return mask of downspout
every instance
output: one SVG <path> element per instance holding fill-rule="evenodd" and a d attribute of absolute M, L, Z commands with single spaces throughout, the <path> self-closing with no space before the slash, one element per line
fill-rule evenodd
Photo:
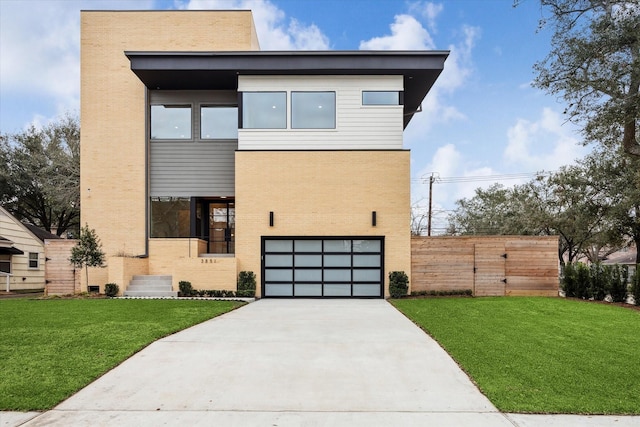
<path fill-rule="evenodd" d="M 145 251 L 141 258 L 148 258 L 149 254 L 150 219 L 150 190 L 149 186 L 150 184 L 149 173 L 150 175 L 149 167 L 150 145 L 149 137 L 150 133 L 149 114 L 149 89 L 144 85 L 145 97 L 145 103 L 144 107 L 145 113 L 145 133 L 144 137 L 145 147 L 145 246 Z"/>

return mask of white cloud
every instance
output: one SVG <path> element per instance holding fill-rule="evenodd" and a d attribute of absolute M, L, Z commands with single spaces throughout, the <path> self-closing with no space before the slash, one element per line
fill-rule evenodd
<path fill-rule="evenodd" d="M 420 22 L 410 15 L 403 14 L 395 16 L 394 21 L 390 26 L 391 34 L 374 38 L 360 42 L 359 49 L 364 50 L 427 50 L 435 48 L 433 40 L 428 31 L 424 28 Z"/>
<path fill-rule="evenodd" d="M 35 111 L 31 122 L 36 125 L 45 124 L 54 118 L 66 112 L 76 113 L 79 109 L 80 81 L 80 9 L 143 9 L 152 7 L 152 0 L 127 3 L 116 1 L 22 1 L 0 0 L 0 92 L 6 97 L 14 96 L 24 99 L 39 99 L 40 106 L 50 103 L 56 111 L 51 118 L 44 117 L 40 111 Z"/>
<path fill-rule="evenodd" d="M 177 7 L 185 9 L 235 9 L 252 10 L 255 25 L 261 50 L 329 50 L 329 40 L 315 24 L 305 25 L 293 18 L 287 21 L 285 12 L 267 0 L 192 0 L 186 3 L 177 2 Z"/>
<path fill-rule="evenodd" d="M 549 108 L 544 108 L 539 119 L 533 122 L 525 119 L 518 119 L 516 123 L 508 129 L 507 134 L 508 141 L 503 154 L 503 159 L 519 169 L 533 172 L 544 170 L 548 171 L 555 170 L 560 166 L 572 163 L 586 153 L 585 147 L 581 146 L 569 124 L 564 125 L 560 114 Z"/>
<path fill-rule="evenodd" d="M 444 8 L 442 4 L 438 4 L 430 2 L 415 2 L 409 4 L 409 12 L 414 15 L 419 15 L 426 21 L 428 26 L 431 31 L 435 33 L 437 30 L 437 25 L 436 19 L 441 12 Z"/>
<path fill-rule="evenodd" d="M 477 40 L 480 38 L 481 32 L 479 28 L 465 25 L 461 30 L 462 38 L 459 43 L 449 46 L 450 54 L 445 64 L 444 71 L 436 83 L 435 87 L 447 91 L 453 91 L 463 86 L 473 72 L 472 54 Z"/>
<path fill-rule="evenodd" d="M 447 103 L 447 97 L 463 87 L 474 71 L 472 57 L 476 41 L 480 36 L 480 31 L 477 27 L 462 26 L 462 33 L 463 37 L 459 43 L 449 46 L 450 53 L 445 63 L 444 69 L 433 87 L 427 95 L 422 105 L 423 109 L 422 113 L 416 114 L 405 132 L 405 141 L 410 147 L 424 138 L 426 133 L 435 125 L 465 119 L 465 115 L 454 106 Z"/>
<path fill-rule="evenodd" d="M 23 3 L 11 2 L 2 2 L 2 13 L 0 19 L 0 47 L 1 55 L 0 68 L 3 90 L 22 91 L 33 94 L 43 94 L 56 97 L 77 96 L 79 91 L 79 4 L 75 2 L 56 3 L 52 2 L 36 2 Z"/>

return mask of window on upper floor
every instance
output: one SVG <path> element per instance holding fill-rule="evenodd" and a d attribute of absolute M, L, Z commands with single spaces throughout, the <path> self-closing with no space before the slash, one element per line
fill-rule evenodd
<path fill-rule="evenodd" d="M 171 105 L 164 104 L 160 105 L 151 105 L 151 139 L 165 139 L 172 140 L 181 139 L 188 140 L 192 138 L 192 109 L 190 105 Z"/>
<path fill-rule="evenodd" d="M 291 129 L 334 129 L 336 126 L 336 96 L 335 92 L 291 92 Z"/>
<path fill-rule="evenodd" d="M 11 255 L 0 255 L 0 272 L 11 274 Z"/>
<path fill-rule="evenodd" d="M 242 128 L 247 129 L 287 129 L 287 117 L 286 92 L 242 92 Z"/>
<path fill-rule="evenodd" d="M 398 91 L 362 91 L 362 105 L 402 105 L 402 93 Z"/>
<path fill-rule="evenodd" d="M 238 138 L 238 108 L 226 106 L 207 106 L 205 105 L 200 107 L 200 139 L 217 139 L 226 140 Z"/>
<path fill-rule="evenodd" d="M 35 269 L 39 268 L 39 257 L 38 253 L 29 252 L 28 265 L 29 269 Z"/>

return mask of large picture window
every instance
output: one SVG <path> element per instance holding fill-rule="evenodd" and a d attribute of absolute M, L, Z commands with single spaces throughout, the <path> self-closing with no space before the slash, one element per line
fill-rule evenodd
<path fill-rule="evenodd" d="M 178 197 L 151 197 L 151 237 L 158 238 L 181 237 L 190 237 L 190 199 Z"/>
<path fill-rule="evenodd" d="M 201 139 L 221 139 L 226 140 L 238 138 L 238 111 L 237 107 L 218 106 L 202 106 L 200 110 L 201 114 L 201 135 Z"/>
<path fill-rule="evenodd" d="M 287 125 L 287 119 L 286 92 L 243 92 L 242 97 L 242 127 L 246 129 L 286 129 Z"/>
<path fill-rule="evenodd" d="M 190 105 L 151 105 L 151 139 L 191 139 L 192 135 L 192 117 Z"/>
<path fill-rule="evenodd" d="M 331 129 L 335 128 L 336 104 L 335 92 L 291 92 L 291 127 L 294 129 Z"/>

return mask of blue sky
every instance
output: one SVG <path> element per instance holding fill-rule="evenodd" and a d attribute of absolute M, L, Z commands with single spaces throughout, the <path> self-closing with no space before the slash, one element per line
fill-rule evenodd
<path fill-rule="evenodd" d="M 573 162 L 590 150 L 580 145 L 580 134 L 562 118 L 563 104 L 556 98 L 531 87 L 534 63 L 545 57 L 550 48 L 550 29 L 537 29 L 543 13 L 537 0 L 524 0 L 514 9 L 512 0 L 455 0 L 433 1 L 367 0 L 84 0 L 0 0 L 0 132 L 16 132 L 32 124 L 41 125 L 68 111 L 76 114 L 79 109 L 79 11 L 83 9 L 252 9 L 262 50 L 292 50 L 425 49 L 452 50 L 442 75 L 423 103 L 423 112 L 415 115 L 405 134 L 405 146 L 412 150 L 412 198 L 417 209 L 427 209 L 428 186 L 423 178 L 434 172 L 441 177 L 475 177 L 549 171 Z M 434 228 L 443 228 L 446 215 L 458 198 L 472 196 L 475 187 L 491 185 L 492 180 L 470 179 L 464 182 L 434 184 Z M 519 181 L 506 180 L 506 186 Z"/>

